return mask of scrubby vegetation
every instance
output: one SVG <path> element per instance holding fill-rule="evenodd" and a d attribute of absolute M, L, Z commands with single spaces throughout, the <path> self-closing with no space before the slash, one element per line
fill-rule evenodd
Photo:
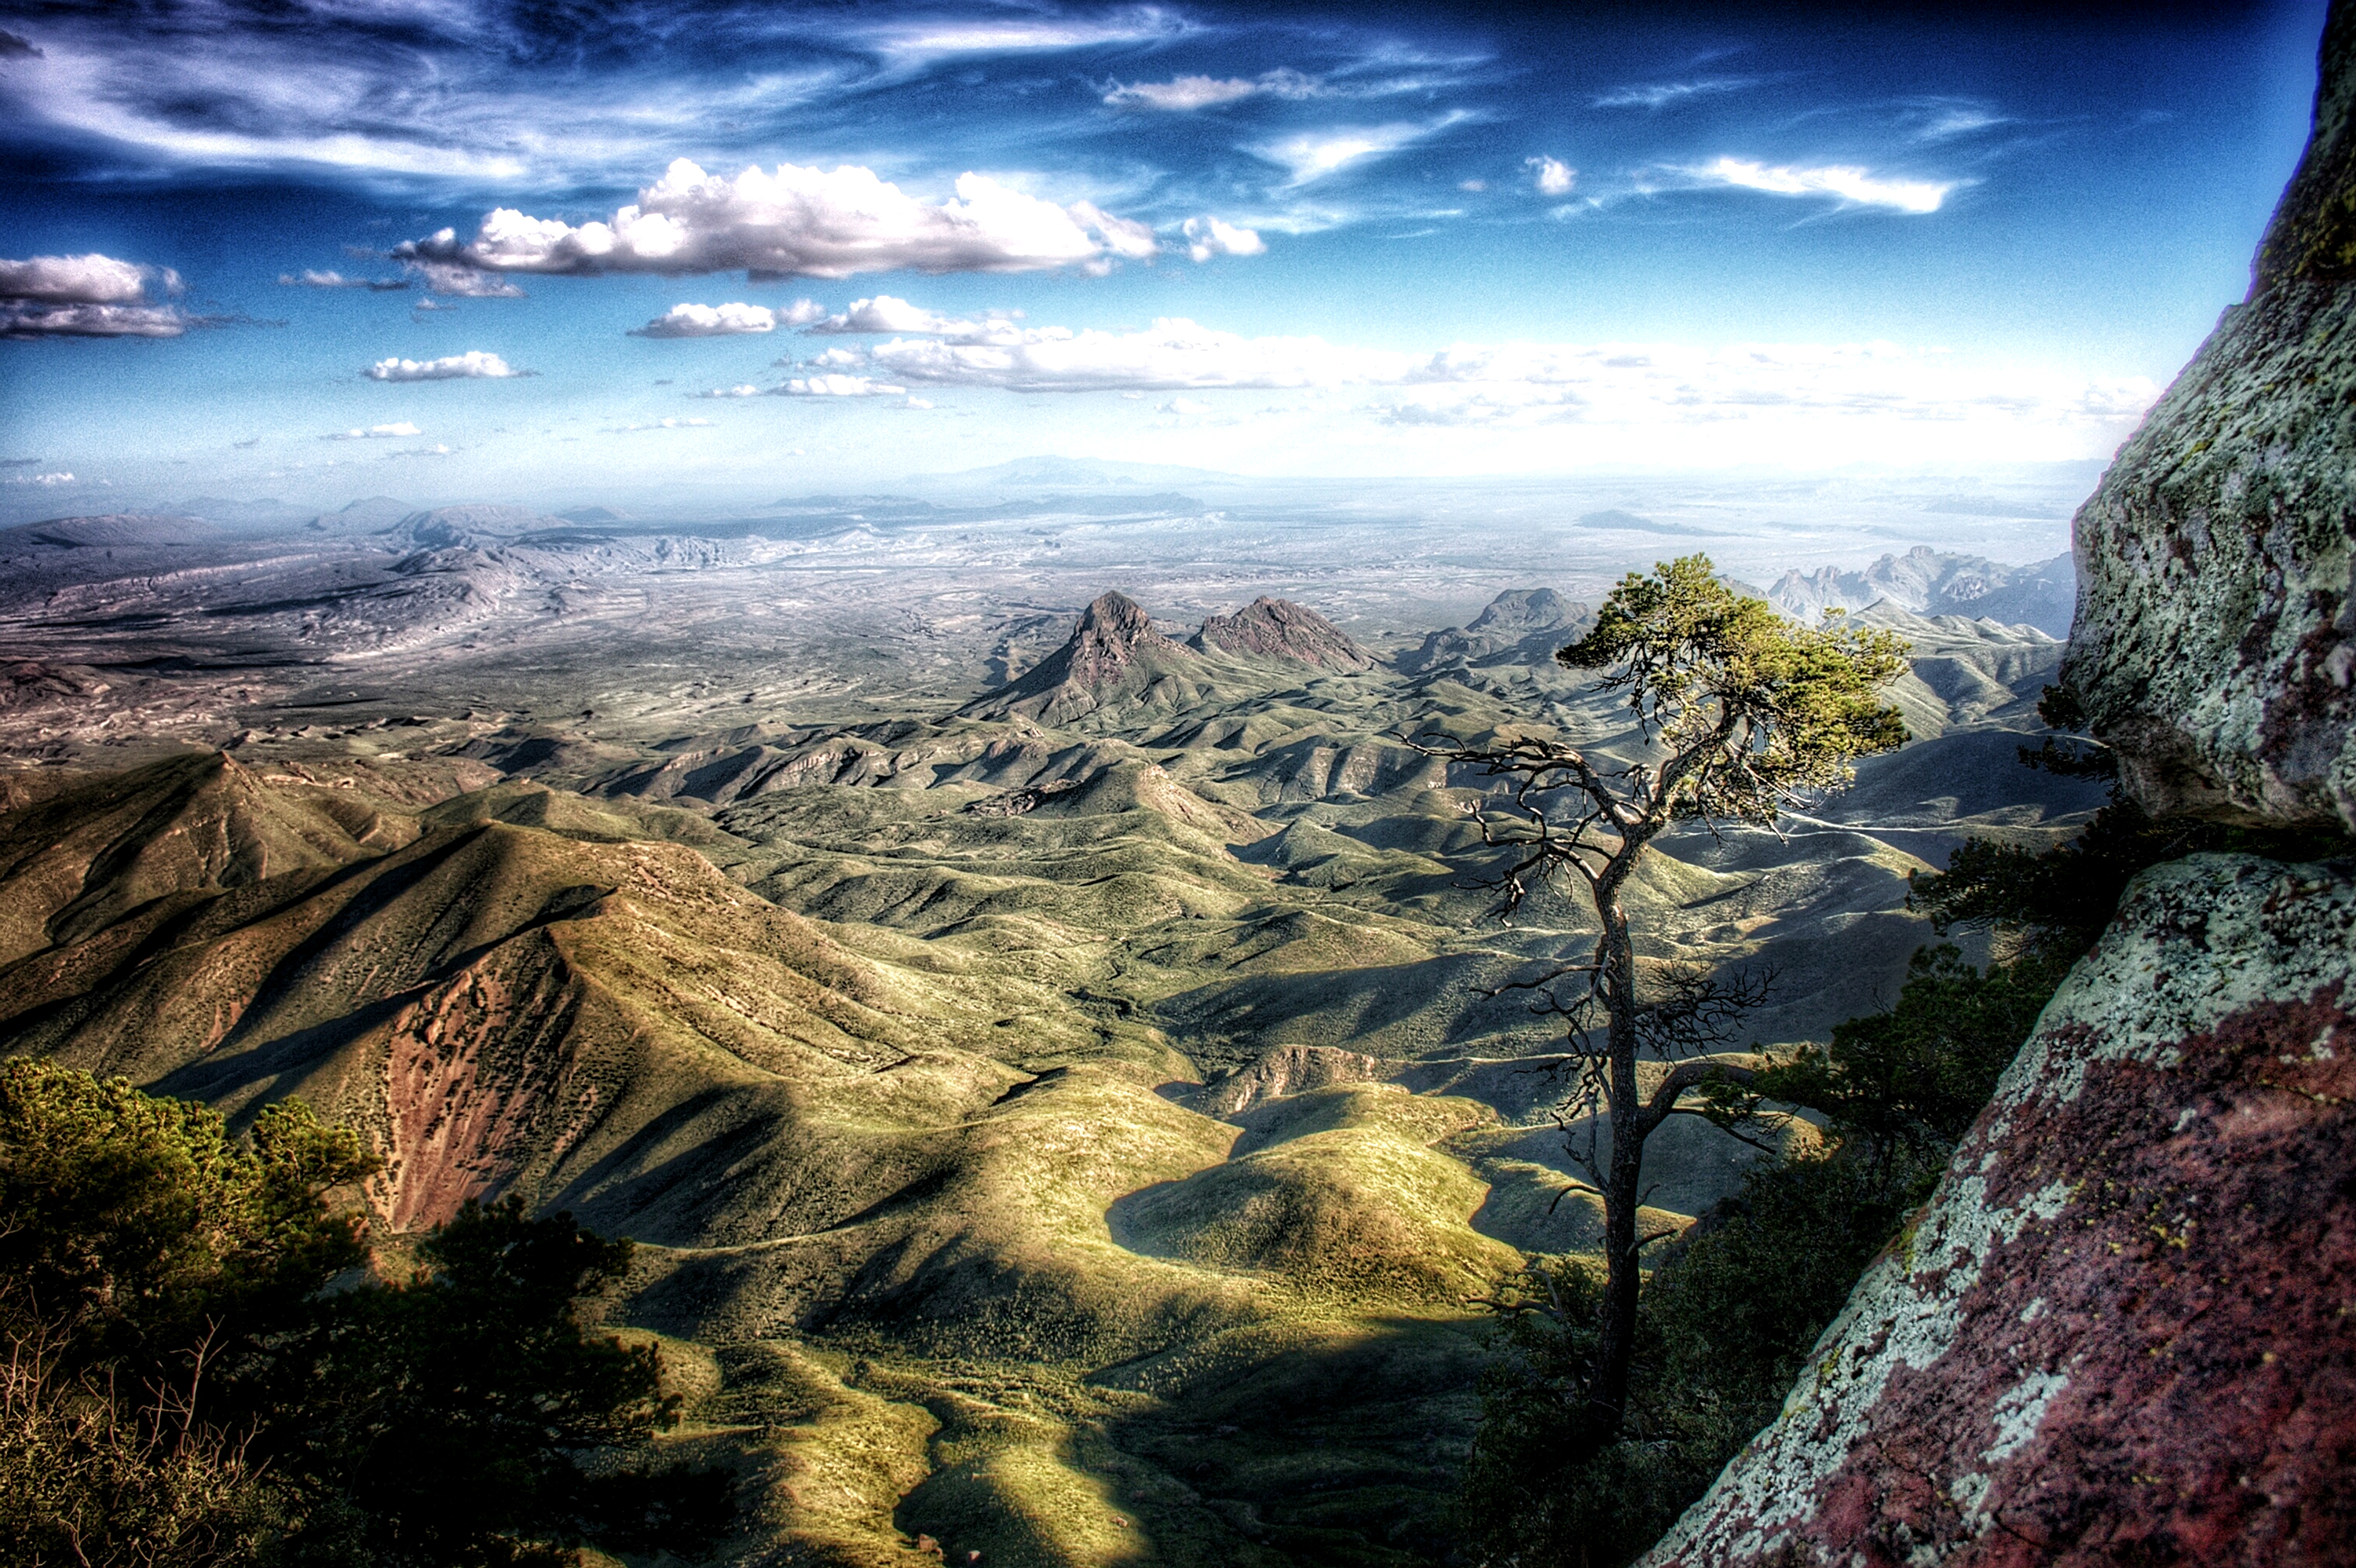
<path fill-rule="evenodd" d="M 582 1232 L 566 1215 L 528 1220 L 519 1202 L 469 1207 L 418 1242 L 414 1266 L 378 1275 L 359 1215 L 339 1199 L 374 1166 L 353 1136 L 289 1100 L 263 1110 L 242 1139 L 213 1111 L 32 1058 L 0 1065 L 0 1533 L 15 1563 L 189 1565 L 253 1563 L 380 1568 L 567 1562 L 575 1541 L 694 1546 L 712 1540 L 728 1515 L 727 1477 L 622 1466 L 591 1482 L 585 1464 L 643 1447 L 673 1416 L 653 1351 L 626 1348 L 584 1328 L 583 1302 L 621 1275 L 630 1247 Z"/>

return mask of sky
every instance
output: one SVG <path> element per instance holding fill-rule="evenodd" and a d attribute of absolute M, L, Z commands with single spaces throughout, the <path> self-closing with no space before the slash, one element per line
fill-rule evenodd
<path fill-rule="evenodd" d="M 294 0 L 0 4 L 0 496 L 11 512 L 113 511 L 196 495 L 329 505 L 358 496 L 733 504 L 1053 453 L 1275 475 L 1451 478 L 1755 465 L 1958 471 L 2108 456 L 2248 282 L 2248 258 L 2306 136 L 2322 5 L 923 5 Z"/>

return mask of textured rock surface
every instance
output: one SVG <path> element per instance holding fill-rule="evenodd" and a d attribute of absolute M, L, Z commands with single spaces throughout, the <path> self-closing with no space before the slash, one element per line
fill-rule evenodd
<path fill-rule="evenodd" d="M 991 717 L 1020 715 L 1051 722 L 1075 718 L 1106 705 L 1118 697 L 1137 697 L 1165 674 L 1196 661 L 1198 655 L 1154 630 L 1145 611 L 1127 596 L 1108 590 L 1087 607 L 1067 642 L 1017 681 L 969 705 L 964 712 Z"/>
<path fill-rule="evenodd" d="M 1197 648 L 1233 656 L 1287 660 L 1335 670 L 1364 670 L 1372 667 L 1373 656 L 1324 617 L 1292 602 L 1262 596 L 1234 615 L 1209 617 L 1192 641 Z"/>
<path fill-rule="evenodd" d="M 2082 693 L 2095 731 L 2119 749 L 2130 788 L 2147 808 L 2269 823 L 2356 826 L 2356 7 L 2338 5 L 2326 27 L 2315 135 L 2262 245 L 2250 297 L 2233 308 L 2115 462 L 2075 521 L 2081 591 L 2066 678 Z"/>
<path fill-rule="evenodd" d="M 2054 998 L 1916 1225 L 1866 1276 L 1783 1409 L 1647 1559 L 1650 1564 L 2346 1563 L 2356 1524 L 2356 1188 L 2348 1156 L 2356 1146 L 2356 866 L 2287 866 L 2249 857 L 2201 856 L 2149 870 L 2131 889 L 2109 933 Z"/>

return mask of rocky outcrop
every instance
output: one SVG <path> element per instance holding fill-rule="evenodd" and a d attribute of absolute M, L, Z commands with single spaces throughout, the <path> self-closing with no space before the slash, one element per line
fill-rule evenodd
<path fill-rule="evenodd" d="M 1229 1119 L 1263 1102 L 1339 1084 L 1383 1081 L 1396 1071 L 1395 1065 L 1372 1056 L 1331 1047 L 1294 1044 L 1274 1048 L 1251 1063 L 1210 1081 L 1183 1096 L 1183 1102 L 1205 1115 Z"/>
<path fill-rule="evenodd" d="M 969 704 L 963 711 L 975 716 L 1001 718 L 1018 715 L 1052 724 L 1084 715 L 1121 699 L 1142 696 L 1164 676 L 1200 663 L 1198 655 L 1156 631 L 1141 605 L 1116 591 L 1108 591 L 1089 604 L 1066 644 L 1018 680 Z"/>
<path fill-rule="evenodd" d="M 2356 1184 L 2348 1172 L 2356 1137 L 2356 858 L 2293 866 L 2250 856 L 2205 855 L 2149 869 L 2132 884 L 2100 943 L 2064 982 L 1914 1222 L 1867 1273 L 1783 1407 L 1645 1561 L 1654 1567 L 2192 1563 L 2280 1568 L 2349 1563 L 2356 1526 Z M 2356 167 L 2348 121 L 2356 79 L 2356 7 L 2336 5 L 2327 27 L 2316 138 L 2262 251 L 2256 283 L 2130 443 L 2077 520 L 2082 592 L 2066 674 L 2147 807 L 2286 826 L 2356 825 L 2350 724 L 2351 487 L 2356 486 L 2356 352 L 2344 327 L 2356 304 Z"/>
<path fill-rule="evenodd" d="M 2314 137 L 2261 246 L 2249 298 L 2228 310 L 2215 332 L 2128 443 L 2075 521 L 2082 588 L 2065 677 L 2082 697 L 2094 731 L 2118 750 L 2129 789 L 2148 809 L 2260 823 L 2356 827 L 2356 8 L 2335 5 L 2327 26 Z"/>
<path fill-rule="evenodd" d="M 1242 657 L 1289 661 L 1333 670 L 1357 671 L 1372 667 L 1373 656 L 1324 617 L 1291 602 L 1262 596 L 1234 615 L 1209 617 L 1189 643 L 1197 650 Z"/>
<path fill-rule="evenodd" d="M 1918 1223 L 1874 1266 L 1821 1342 L 1784 1409 L 1646 1560 L 1650 1565 L 2189 1563 L 2286 1566 L 2344 1562 L 2356 1528 L 2356 1189 L 2347 1155 L 2356 1145 L 2356 868 L 2203 855 L 2145 873 L 2094 954 L 2073 972 L 1964 1145 Z"/>

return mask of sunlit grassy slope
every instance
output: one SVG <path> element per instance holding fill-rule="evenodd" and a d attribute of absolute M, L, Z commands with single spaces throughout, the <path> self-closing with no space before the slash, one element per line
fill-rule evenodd
<path fill-rule="evenodd" d="M 1582 911 L 1550 894 L 1494 923 L 1465 807 L 1479 787 L 1405 742 L 1546 724 L 1610 751 L 1639 741 L 1553 672 L 1508 666 L 1333 673 L 1269 660 L 1195 656 L 1061 731 L 1025 716 L 922 718 L 835 731 L 755 727 L 623 749 L 512 748 L 504 781 L 467 793 L 452 772 L 366 764 L 273 775 L 209 752 L 118 774 L 37 775 L 0 816 L 0 1048 L 48 1053 L 243 1113 L 291 1093 L 359 1125 L 386 1159 L 367 1197 L 392 1232 L 435 1222 L 467 1198 L 512 1191 L 642 1243 L 616 1321 L 665 1337 L 691 1414 L 673 1443 L 746 1476 L 746 1562 L 863 1564 L 930 1561 L 919 1541 L 989 1563 L 1415 1563 L 1444 1552 L 1443 1504 L 1474 1417 L 1483 1296 L 1528 1253 L 1592 1247 L 1601 1223 L 1572 1153 L 1609 1129 L 1555 1125 L 1557 1026 L 1506 987 L 1580 950 Z M 1869 767 L 1858 795 L 1775 835 L 1673 837 L 1630 892 L 1647 960 L 1774 968 L 1757 1042 L 1805 1039 L 1889 995 L 1924 929 L 1901 910 L 1912 843 L 1991 822 L 2033 837 L 2083 801 L 2030 797 L 2044 774 L 1988 783 L 2044 674 L 2036 645 L 1964 624 L 1916 624 L 1925 658 L 1903 696 L 1925 742 Z M 1727 1194 L 1755 1153 L 1700 1123 L 1676 1123 L 1647 1151 L 1653 1221 L 1671 1226 Z"/>

